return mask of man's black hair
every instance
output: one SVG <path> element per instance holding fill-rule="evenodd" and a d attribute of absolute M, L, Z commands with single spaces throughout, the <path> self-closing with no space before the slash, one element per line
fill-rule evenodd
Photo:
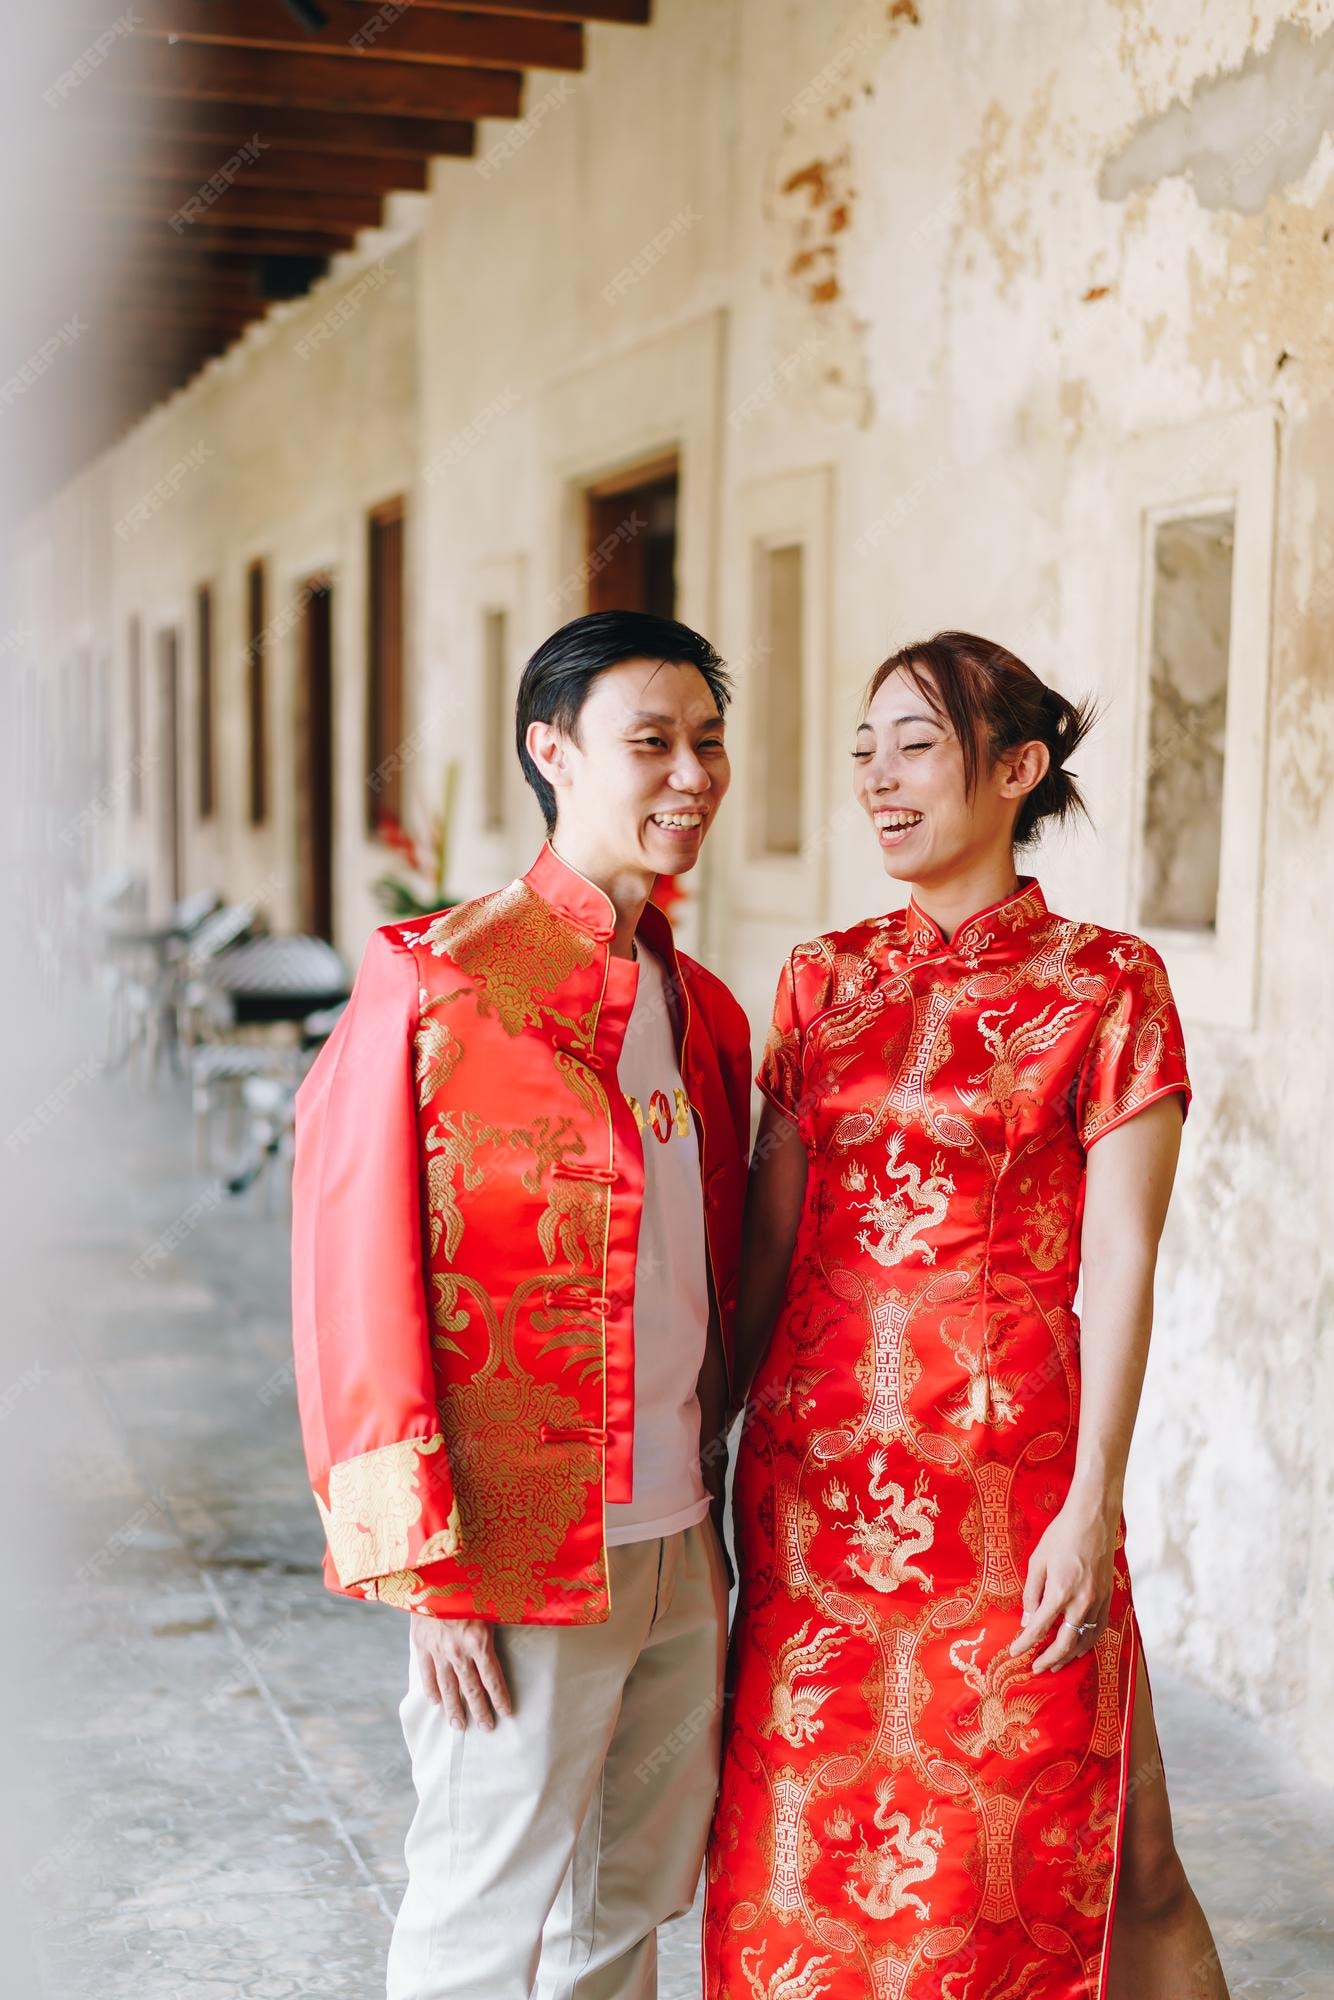
<path fill-rule="evenodd" d="M 600 674 L 628 660 L 643 659 L 697 667 L 722 715 L 731 697 L 731 682 L 720 655 L 704 637 L 680 622 L 641 612 L 614 610 L 587 614 L 562 626 L 536 649 L 524 668 L 516 703 L 516 742 L 522 771 L 542 806 L 548 834 L 556 830 L 557 804 L 554 790 L 540 772 L 526 747 L 527 726 L 536 720 L 554 725 L 577 743 L 579 717 L 590 686 Z"/>

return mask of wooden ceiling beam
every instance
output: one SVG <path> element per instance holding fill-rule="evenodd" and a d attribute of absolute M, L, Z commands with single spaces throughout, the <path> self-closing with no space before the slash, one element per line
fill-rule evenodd
<path fill-rule="evenodd" d="M 131 318 L 127 315 L 124 320 L 119 346 L 120 355 L 133 355 L 146 337 L 157 335 L 173 336 L 183 341 L 196 336 L 202 342 L 224 349 L 239 340 L 252 322 L 199 324 L 141 315 Z"/>
<path fill-rule="evenodd" d="M 362 58 L 519 69 L 527 67 L 578 72 L 584 65 L 583 29 L 579 23 L 553 17 L 529 19 L 427 8 L 411 0 L 398 13 L 364 6 L 357 0 L 319 0 L 328 21 L 323 29 L 307 33 L 286 9 L 270 0 L 209 0 L 206 7 L 193 0 L 136 0 L 137 31 L 152 37 L 174 37 L 196 43 L 326 55 L 352 61 Z"/>
<path fill-rule="evenodd" d="M 163 298 L 190 298 L 242 312 L 261 312 L 275 300 L 262 291 L 245 263 L 213 269 L 198 258 L 176 258 L 176 262 L 143 256 L 125 256 L 104 281 L 103 298 L 121 298 L 126 294 L 157 294 Z M 300 292 L 289 292 L 290 299 L 305 296 Z"/>
<path fill-rule="evenodd" d="M 251 265 L 256 258 L 296 256 L 325 259 L 351 247 L 355 236 L 350 231 L 248 231 L 238 238 L 219 228 L 206 237 L 197 232 L 187 231 L 179 237 L 169 230 L 146 232 L 140 226 L 127 241 L 124 255 L 132 256 L 143 246 L 183 265 L 196 259 L 226 259 Z"/>
<path fill-rule="evenodd" d="M 333 113 L 301 106 L 278 106 L 239 100 L 207 101 L 136 95 L 116 99 L 124 109 L 119 119 L 90 120 L 88 129 L 97 138 L 123 145 L 131 140 L 147 153 L 158 141 L 181 140 L 225 148 L 224 158 L 258 133 L 264 143 L 291 145 L 327 153 L 422 158 L 433 156 L 471 157 L 475 150 L 475 129 L 471 122 L 446 118 L 405 118 L 367 113 Z"/>
<path fill-rule="evenodd" d="M 386 194 L 401 191 L 424 191 L 429 181 L 427 160 L 311 151 L 265 139 L 263 151 L 239 175 L 247 187 Z M 135 157 L 124 154 L 107 165 L 130 181 L 171 184 L 175 199 L 184 199 L 210 179 L 229 158 L 214 143 L 173 140 Z"/>
<path fill-rule="evenodd" d="M 95 213 L 111 213 L 158 225 L 176 241 L 191 235 L 207 235 L 253 229 L 305 231 L 316 230 L 352 231 L 381 224 L 383 198 L 377 193 L 362 195 L 343 192 L 325 194 L 309 190 L 253 189 L 239 181 L 211 202 L 192 198 L 196 191 L 187 189 L 175 203 L 156 184 L 126 183 L 104 178 L 85 205 Z"/>
<path fill-rule="evenodd" d="M 118 269 L 99 297 L 99 310 L 105 310 L 100 301 L 131 301 L 135 299 L 151 299 L 169 307 L 228 315 L 246 315 L 262 312 L 275 301 L 265 297 L 247 282 L 221 283 L 204 274 L 181 277 L 159 266 L 126 263 Z"/>
<path fill-rule="evenodd" d="M 224 331 L 233 328 L 242 328 L 265 313 L 267 302 L 256 300 L 238 304 L 206 298 L 196 299 L 146 286 L 126 286 L 117 289 L 106 301 L 108 309 L 117 319 L 133 325 L 140 323 Z"/>
<path fill-rule="evenodd" d="M 231 343 L 230 337 L 205 336 L 182 338 L 162 329 L 141 329 L 128 335 L 116 352 L 102 354 L 98 376 L 109 381 L 151 379 L 163 381 L 170 389 L 181 386 L 206 362 L 224 352 Z"/>
<path fill-rule="evenodd" d="M 651 18 L 651 0 L 414 0 L 414 6 L 433 11 L 496 14 L 527 19 L 576 21 L 636 25 L 647 24 Z M 370 11 L 380 0 L 359 0 Z"/>
<path fill-rule="evenodd" d="M 354 62 L 317 52 L 296 53 L 182 41 L 173 42 L 136 34 L 129 60 L 107 78 L 142 95 L 172 97 L 184 101 L 244 101 L 250 105 L 295 106 L 341 114 L 374 113 L 398 117 L 460 119 L 517 117 L 521 103 L 521 71 L 385 60 Z"/>

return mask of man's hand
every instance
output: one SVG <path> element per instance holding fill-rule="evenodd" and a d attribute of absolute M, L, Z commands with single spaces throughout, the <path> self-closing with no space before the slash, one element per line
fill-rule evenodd
<path fill-rule="evenodd" d="M 493 1626 L 481 1620 L 456 1621 L 413 1616 L 412 1640 L 424 1691 L 433 1703 L 443 1706 L 452 1728 L 466 1729 L 469 1716 L 484 1730 L 493 1730 L 499 1717 L 512 1715 L 511 1699 L 495 1651 Z"/>

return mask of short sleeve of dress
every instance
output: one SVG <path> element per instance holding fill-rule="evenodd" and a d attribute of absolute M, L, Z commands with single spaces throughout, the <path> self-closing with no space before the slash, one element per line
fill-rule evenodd
<path fill-rule="evenodd" d="M 798 1122 L 801 1094 L 802 1037 L 798 1009 L 794 961 L 790 956 L 780 974 L 770 1026 L 756 1078 L 760 1090 L 782 1113 L 794 1122 Z"/>
<path fill-rule="evenodd" d="M 1132 957 L 1121 967 L 1101 1011 L 1080 1074 L 1075 1113 L 1079 1137 L 1084 1148 L 1161 1097 L 1180 1092 L 1183 1121 L 1187 1113 L 1191 1094 L 1182 1029 L 1163 960 L 1150 945 L 1135 939 Z"/>

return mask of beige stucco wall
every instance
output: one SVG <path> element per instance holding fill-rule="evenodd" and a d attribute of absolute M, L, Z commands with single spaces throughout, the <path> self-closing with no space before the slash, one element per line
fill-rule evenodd
<path fill-rule="evenodd" d="M 1228 832 L 1239 878 L 1259 868 L 1259 921 L 1236 924 L 1255 1007 L 1214 1005 L 1207 966 L 1180 964 L 1196 1093 L 1162 1265 L 1157 1333 L 1133 1467 L 1130 1547 L 1150 1656 L 1173 1662 L 1295 1740 L 1334 1779 L 1334 1609 L 1328 1243 L 1334 1085 L 1328 1041 L 1334 682 L 1327 639 L 1334 518 L 1329 251 L 1334 145 L 1321 137 L 1328 4 L 1207 8 L 1203 0 L 803 5 L 794 0 L 660 0 L 647 32 L 593 28 L 585 77 L 529 79 L 536 120 L 504 159 L 490 152 L 510 128 L 483 127 L 479 165 L 439 162 L 415 247 L 393 253 L 398 274 L 307 364 L 291 352 L 307 307 L 152 419 L 48 512 L 62 618 L 174 617 L 199 576 L 219 576 L 219 666 L 236 676 L 243 562 L 271 556 L 274 607 L 308 569 L 332 561 L 340 573 L 340 942 L 354 954 L 372 920 L 357 785 L 365 507 L 401 486 L 410 492 L 417 790 L 429 809 L 441 760 L 475 738 L 482 606 L 509 605 L 516 655 L 572 611 L 579 482 L 673 444 L 682 448 L 681 610 L 740 660 L 739 735 L 764 691 L 749 621 L 750 540 L 787 508 L 812 527 L 815 657 L 803 727 L 814 752 L 808 852 L 793 872 L 756 869 L 741 850 L 746 771 L 690 927 L 762 1022 L 780 957 L 797 936 L 891 901 L 873 846 L 844 810 L 857 690 L 891 644 L 948 623 L 1002 638 L 1068 691 L 1100 690 L 1105 721 L 1081 758 L 1097 826 L 1032 861 L 1055 907 L 1113 924 L 1131 922 L 1137 448 L 1146 440 L 1198 473 L 1200 425 L 1267 412 L 1278 433 L 1272 543 L 1249 536 L 1254 641 L 1235 667 L 1248 727 L 1233 759 L 1246 793 Z M 230 806 L 213 847 L 193 841 L 191 875 L 226 872 L 234 892 L 290 864 L 290 800 L 263 844 L 239 825 L 242 712 L 230 681 L 222 753 Z M 456 827 L 456 886 L 483 889 L 526 861 L 539 821 L 517 788 L 507 835 L 484 835 L 470 777 Z M 151 528 L 122 550 L 99 529 L 201 435 L 219 449 Z"/>
<path fill-rule="evenodd" d="M 338 935 L 358 938 L 377 920 L 366 886 L 376 862 L 363 831 L 364 697 L 359 676 L 365 653 L 367 509 L 412 487 L 416 460 L 416 244 L 376 242 L 305 301 L 278 309 L 184 391 L 163 404 L 30 521 L 19 559 L 42 652 L 57 661 L 84 644 L 111 656 L 114 679 L 113 811 L 92 828 L 92 861 L 126 860 L 151 876 L 161 905 L 156 636 L 168 626 L 179 630 L 185 887 L 221 884 L 231 899 L 257 898 L 280 926 L 294 923 L 298 904 L 296 799 L 300 586 L 317 571 L 333 576 Z M 258 557 L 267 564 L 267 715 L 271 750 L 267 824 L 252 829 L 247 816 L 245 669 L 247 564 Z M 218 805 L 213 819 L 200 821 L 196 812 L 194 591 L 205 582 L 213 585 Z M 145 668 L 145 811 L 137 821 L 128 812 L 129 735 L 125 693 L 126 632 L 133 615 L 141 619 Z M 172 490 L 137 521 L 131 511 L 165 483 Z M 334 334 L 320 332 L 328 314 L 341 312 Z M 409 544 L 408 586 L 415 582 L 415 549 Z"/>

